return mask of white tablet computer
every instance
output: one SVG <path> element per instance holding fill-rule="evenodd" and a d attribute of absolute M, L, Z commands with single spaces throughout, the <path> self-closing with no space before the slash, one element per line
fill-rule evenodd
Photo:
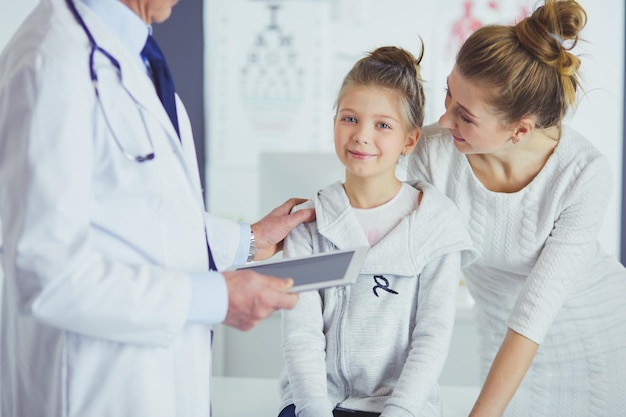
<path fill-rule="evenodd" d="M 294 281 L 294 285 L 288 292 L 298 292 L 352 284 L 356 282 L 369 247 L 360 247 L 354 249 L 320 253 L 307 256 L 290 258 L 278 260 L 262 261 L 235 267 L 234 270 L 252 269 L 259 273 L 282 278 L 291 277 Z"/>

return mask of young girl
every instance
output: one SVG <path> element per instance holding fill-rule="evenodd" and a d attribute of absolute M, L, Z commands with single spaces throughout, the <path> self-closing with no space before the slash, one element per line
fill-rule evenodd
<path fill-rule="evenodd" d="M 513 26 L 486 26 L 477 31 L 462 45 L 448 79 L 446 109 L 437 126 L 428 127 L 409 164 L 409 173 L 416 178 L 425 178 L 457 203 L 472 239 L 479 248 L 482 257 L 462 272 L 475 302 L 474 311 L 482 341 L 481 349 L 484 386 L 470 416 L 532 416 L 561 417 L 626 416 L 626 270 L 613 256 L 606 255 L 596 240 L 607 205 L 612 175 L 607 160 L 592 143 L 561 122 L 568 109 L 575 104 L 580 61 L 571 51 L 586 21 L 586 13 L 576 1 L 547 0 L 532 15 Z"/>
<path fill-rule="evenodd" d="M 295 229 L 286 239 L 284 251 L 288 257 L 368 245 L 370 249 L 357 283 L 350 286 L 303 293 L 295 309 L 283 316 L 283 345 L 285 370 L 282 380 L 283 417 L 396 416 L 441 416 L 441 407 L 437 382 L 447 354 L 455 313 L 455 302 L 461 266 L 472 257 L 471 243 L 453 203 L 422 180 L 411 184 L 401 182 L 394 174 L 398 158 L 411 152 L 418 141 L 423 120 L 424 96 L 418 59 L 405 50 L 393 47 L 381 47 L 358 61 L 347 75 L 339 92 L 334 121 L 334 138 L 336 153 L 346 169 L 345 182 L 333 184 L 322 190 L 303 207 L 315 207 L 317 221 Z"/>

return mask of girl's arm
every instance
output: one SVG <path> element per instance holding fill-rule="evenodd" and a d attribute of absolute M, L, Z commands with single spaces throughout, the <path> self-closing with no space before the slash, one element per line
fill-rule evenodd
<path fill-rule="evenodd" d="M 285 369 L 289 382 L 289 389 L 299 417 L 332 417 L 333 405 L 328 397 L 326 369 L 326 341 L 324 331 L 324 322 L 322 314 L 322 299 L 319 291 L 308 291 L 300 294 L 299 300 L 294 309 L 282 312 L 282 344 Z M 316 229 L 312 225 L 300 224 L 286 238 L 284 248 L 284 254 L 286 258 L 315 253 L 312 240 L 318 238 Z"/>
<path fill-rule="evenodd" d="M 533 360 L 539 345 L 512 330 L 509 329 L 494 360 L 482 389 L 469 417 L 500 417 L 503 413 L 520 384 Z"/>

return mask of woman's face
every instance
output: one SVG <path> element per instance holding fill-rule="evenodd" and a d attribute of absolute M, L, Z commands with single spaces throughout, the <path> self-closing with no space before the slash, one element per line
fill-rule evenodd
<path fill-rule="evenodd" d="M 441 126 L 449 129 L 453 137 L 456 148 L 464 154 L 487 154 L 505 151 L 513 145 L 512 139 L 515 127 L 504 127 L 504 125 L 491 106 L 483 99 L 487 92 L 485 88 L 479 86 L 462 76 L 455 67 L 449 76 L 445 102 L 446 112 L 438 119 Z"/>

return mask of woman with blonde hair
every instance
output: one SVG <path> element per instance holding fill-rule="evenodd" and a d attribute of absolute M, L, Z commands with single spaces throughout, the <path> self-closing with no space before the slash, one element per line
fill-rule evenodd
<path fill-rule="evenodd" d="M 482 389 L 470 417 L 515 416 L 586 417 L 599 416 L 626 416 L 626 270 L 615 258 L 604 253 L 597 240 L 609 197 L 612 174 L 607 160 L 592 143 L 561 122 L 574 103 L 580 87 L 580 59 L 572 53 L 588 16 L 575 0 L 547 0 L 528 17 L 513 26 L 486 26 L 473 33 L 461 47 L 447 82 L 446 110 L 436 126 L 427 126 L 408 164 L 409 178 L 425 179 L 453 200 L 460 209 L 466 227 L 480 252 L 480 258 L 462 272 L 475 302 L 475 314 L 481 338 Z"/>

